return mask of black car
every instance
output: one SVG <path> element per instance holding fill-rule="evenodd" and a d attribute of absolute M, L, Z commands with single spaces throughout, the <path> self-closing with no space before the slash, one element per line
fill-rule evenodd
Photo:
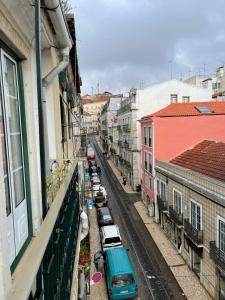
<path fill-rule="evenodd" d="M 108 207 L 102 207 L 97 210 L 97 216 L 99 228 L 100 227 L 108 225 L 112 225 L 114 224 L 113 219 L 111 215 L 110 211 Z"/>
<path fill-rule="evenodd" d="M 94 202 L 95 206 L 100 208 L 107 205 L 107 200 L 105 196 L 104 196 L 102 192 L 98 191 L 100 192 L 97 192 L 97 194 L 94 198 Z"/>

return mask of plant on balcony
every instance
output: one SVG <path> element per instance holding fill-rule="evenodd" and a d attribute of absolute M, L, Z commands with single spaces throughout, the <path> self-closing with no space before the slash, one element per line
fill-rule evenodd
<path fill-rule="evenodd" d="M 88 236 L 81 242 L 80 247 L 79 264 L 80 265 L 85 266 L 89 264 L 90 260 L 90 251 L 89 238 Z"/>
<path fill-rule="evenodd" d="M 48 207 L 50 207 L 52 202 L 53 202 L 54 198 L 56 195 L 56 194 L 64 180 L 68 172 L 70 166 L 65 164 L 59 166 L 57 166 L 51 175 L 46 177 L 47 198 Z"/>

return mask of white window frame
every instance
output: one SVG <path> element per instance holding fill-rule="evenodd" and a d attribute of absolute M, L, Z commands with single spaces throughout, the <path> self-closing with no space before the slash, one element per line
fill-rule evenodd
<path fill-rule="evenodd" d="M 190 224 L 192 224 L 191 221 L 191 202 L 192 202 L 200 207 L 200 229 L 201 231 L 203 227 L 202 220 L 202 204 L 200 204 L 200 203 L 196 201 L 191 198 L 189 202 L 189 220 Z"/>
<path fill-rule="evenodd" d="M 178 192 L 176 193 L 180 194 L 181 200 L 181 206 L 180 204 L 181 208 L 180 214 L 184 213 L 183 212 L 182 201 L 182 193 L 178 190 L 175 188 L 173 188 L 173 208 L 175 211 L 174 206 L 174 192 Z"/>
<path fill-rule="evenodd" d="M 167 186 L 165 181 L 161 180 L 158 181 L 160 181 L 160 185 L 159 188 L 160 194 L 159 194 L 161 198 L 163 201 L 167 201 L 166 187 Z M 162 199 L 161 187 L 161 183 L 163 183 L 165 186 L 165 199 Z"/>
<path fill-rule="evenodd" d="M 225 218 L 221 217 L 222 216 L 217 215 L 216 224 L 216 231 L 217 229 L 216 238 L 216 245 L 218 249 L 220 249 L 219 240 L 219 221 L 222 221 L 225 225 Z"/>

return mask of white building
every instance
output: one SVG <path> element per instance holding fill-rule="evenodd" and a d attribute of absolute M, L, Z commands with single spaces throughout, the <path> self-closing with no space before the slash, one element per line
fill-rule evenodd
<path fill-rule="evenodd" d="M 73 129 L 79 131 L 80 118 L 73 115 L 73 106 L 80 112 L 79 97 L 80 90 L 78 69 L 72 71 L 70 53 L 76 59 L 76 44 L 69 31 L 67 22 L 58 1 L 54 0 L 34 1 L 41 6 L 33 7 L 30 0 L 2 0 L 0 4 L 0 112 L 0 189 L 1 193 L 0 210 L 0 299 L 20 300 L 33 299 L 68 299 L 71 288 L 73 270 L 77 270 L 77 256 L 79 256 L 80 216 L 80 206 L 77 188 L 78 180 L 82 175 L 82 163 L 78 163 L 77 153 L 80 145 L 80 140 L 76 140 L 77 148 L 72 149 L 75 142 Z M 53 167 L 52 161 L 54 161 L 54 169 L 61 166 L 61 179 L 57 182 L 58 191 L 52 178 L 59 179 L 59 175 L 47 176 Z M 61 81 L 58 76 L 63 71 L 66 81 Z M 70 159 L 70 167 L 64 163 Z M 70 22 L 74 21 L 73 16 Z"/>
<path fill-rule="evenodd" d="M 116 137 L 115 128 L 117 133 L 117 113 L 122 97 L 122 95 L 115 95 L 110 98 L 106 103 L 103 108 L 99 116 L 99 120 L 100 130 L 99 134 L 100 136 L 100 141 L 105 152 L 107 152 L 107 155 L 113 154 L 115 147 L 114 145 Z"/>
<path fill-rule="evenodd" d="M 139 122 L 138 122 L 143 116 L 148 115 L 159 110 L 172 103 L 190 102 L 195 101 L 202 102 L 211 100 L 211 93 L 209 89 L 205 89 L 188 84 L 178 80 L 171 80 L 140 89 L 136 89 L 130 90 L 129 97 L 122 99 L 121 106 L 118 112 L 118 128 L 120 132 L 119 135 L 120 155 L 119 159 L 120 161 L 119 168 L 122 173 L 127 176 L 128 183 L 135 189 L 137 185 L 141 183 L 141 128 Z"/>

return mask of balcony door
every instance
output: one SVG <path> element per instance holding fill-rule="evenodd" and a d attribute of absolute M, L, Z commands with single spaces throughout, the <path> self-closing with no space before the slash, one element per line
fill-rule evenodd
<path fill-rule="evenodd" d="M 27 197 L 26 196 L 24 168 L 24 156 L 22 142 L 22 138 L 20 106 L 20 101 L 18 87 L 17 64 L 14 59 L 1 49 L 0 74 L 0 85 L 1 91 L 0 98 L 1 102 L 0 109 L 0 128 L 4 178 L 7 222 L 7 229 L 8 257 L 10 265 L 11 265 L 20 251 L 28 237 Z"/>
<path fill-rule="evenodd" d="M 201 205 L 200 205 L 196 202 L 192 200 L 190 202 L 190 217 L 189 215 L 190 224 L 195 228 L 200 231 L 201 229 L 202 231 L 202 209 Z"/>

